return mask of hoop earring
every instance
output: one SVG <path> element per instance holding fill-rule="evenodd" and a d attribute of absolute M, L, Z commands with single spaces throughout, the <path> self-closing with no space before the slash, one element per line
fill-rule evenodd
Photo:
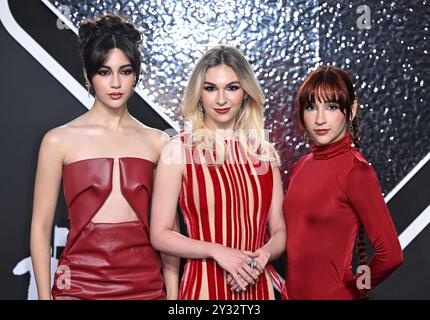
<path fill-rule="evenodd" d="M 201 101 L 199 99 L 198 106 L 200 119 L 203 121 L 205 120 L 205 110 L 203 105 Z"/>

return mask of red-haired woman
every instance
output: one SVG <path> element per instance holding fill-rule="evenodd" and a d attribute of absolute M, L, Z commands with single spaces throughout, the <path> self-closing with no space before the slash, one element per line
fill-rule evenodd
<path fill-rule="evenodd" d="M 299 89 L 297 102 L 299 122 L 305 133 L 313 140 L 312 153 L 304 156 L 295 164 L 290 174 L 283 206 L 287 229 L 287 257 L 286 286 L 290 299 L 359 299 L 365 297 L 368 290 L 387 278 L 404 260 L 398 237 L 382 195 L 380 185 L 376 173 L 358 150 L 359 144 L 358 125 L 356 116 L 357 106 L 352 80 L 345 70 L 332 66 L 325 66 L 315 70 L 306 78 Z M 367 267 L 362 268 L 366 272 L 353 274 L 352 265 L 353 249 L 358 235 L 357 246 L 361 265 L 366 264 L 364 236 L 365 230 L 374 250 L 374 254 Z"/>

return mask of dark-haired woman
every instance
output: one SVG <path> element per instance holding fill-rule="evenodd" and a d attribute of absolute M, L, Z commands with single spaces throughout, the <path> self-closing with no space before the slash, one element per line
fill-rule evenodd
<path fill-rule="evenodd" d="M 299 89 L 297 102 L 299 122 L 306 134 L 313 140 L 312 153 L 304 156 L 295 164 L 290 175 L 284 203 L 284 213 L 287 229 L 287 256 L 286 287 L 290 299 L 359 299 L 365 297 L 368 290 L 387 278 L 402 262 L 403 257 L 397 234 L 382 196 L 376 173 L 359 151 L 358 125 L 356 116 L 357 106 L 352 80 L 344 70 L 330 65 L 313 71 L 304 81 Z M 359 233 L 357 244 L 361 266 L 366 264 L 363 235 L 365 230 L 375 253 L 367 266 L 362 267 L 361 271 L 354 274 L 352 267 L 353 248 Z"/>
<path fill-rule="evenodd" d="M 142 36 L 132 24 L 115 15 L 105 15 L 95 19 L 86 21 L 81 24 L 79 31 L 85 78 L 90 89 L 95 95 L 95 102 L 90 111 L 66 124 L 51 130 L 44 136 L 40 149 L 35 185 L 31 239 L 31 251 L 39 298 L 70 299 L 157 299 L 178 298 L 178 259 L 164 255 L 160 257 L 150 244 L 148 220 L 149 203 L 152 191 L 153 173 L 161 151 L 168 137 L 162 132 L 145 126 L 130 115 L 127 109 L 127 100 L 132 94 L 139 77 L 140 65 L 140 55 L 138 47 Z M 51 292 L 50 277 L 50 248 L 51 232 L 61 179 L 69 213 L 70 230 L 65 248 L 61 256 Z"/>

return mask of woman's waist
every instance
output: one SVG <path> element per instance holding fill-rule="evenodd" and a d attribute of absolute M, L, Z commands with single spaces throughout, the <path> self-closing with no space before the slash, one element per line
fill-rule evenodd
<path fill-rule="evenodd" d="M 96 223 L 91 221 L 78 233 L 74 239 L 69 239 L 62 256 L 86 256 L 90 257 L 93 256 L 97 259 L 111 260 L 116 256 L 119 260 L 123 257 L 137 255 L 143 255 L 156 256 L 158 254 L 152 246 L 150 240 L 148 232 L 144 225 L 137 219 L 132 221 L 128 221 L 113 223 L 102 222 Z M 72 226 L 70 232 L 75 231 Z"/>

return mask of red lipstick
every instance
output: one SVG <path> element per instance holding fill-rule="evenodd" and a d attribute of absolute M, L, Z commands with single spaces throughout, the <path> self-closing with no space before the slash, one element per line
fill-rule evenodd
<path fill-rule="evenodd" d="M 112 98 L 110 99 L 116 100 L 120 99 L 123 95 L 123 94 L 119 92 L 115 92 L 108 95 Z"/>
<path fill-rule="evenodd" d="M 224 114 L 228 112 L 231 108 L 214 108 L 214 109 L 217 113 Z"/>
<path fill-rule="evenodd" d="M 316 134 L 322 136 L 328 133 L 329 131 L 329 129 L 317 129 L 315 130 L 314 130 Z"/>

